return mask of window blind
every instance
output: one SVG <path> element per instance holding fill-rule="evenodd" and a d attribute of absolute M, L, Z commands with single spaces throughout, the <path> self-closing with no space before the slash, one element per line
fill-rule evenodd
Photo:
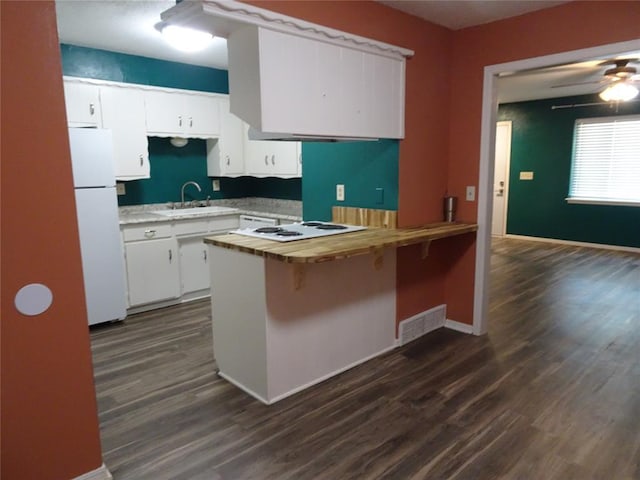
<path fill-rule="evenodd" d="M 569 200 L 578 200 L 602 202 L 640 203 L 640 115 L 584 119 L 575 120 L 574 146 L 569 196 Z"/>

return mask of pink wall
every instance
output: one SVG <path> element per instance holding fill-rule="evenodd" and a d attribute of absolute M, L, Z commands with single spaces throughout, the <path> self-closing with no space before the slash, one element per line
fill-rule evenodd
<path fill-rule="evenodd" d="M 484 66 L 640 38 L 640 2 L 592 1 L 585 2 L 575 1 L 556 7 L 485 25 L 454 32 L 453 37 L 450 114 L 448 177 L 448 188 L 450 193 L 464 199 L 465 185 L 478 185 L 479 169 L 481 118 Z M 472 324 L 475 259 L 475 245 L 469 245 L 464 254 L 450 268 L 446 283 L 446 299 L 449 309 L 449 318 Z M 476 220 L 477 202 L 463 202 L 459 206 L 459 219 Z"/>
<path fill-rule="evenodd" d="M 339 1 L 333 2 L 308 0 L 304 1 L 252 1 L 254 5 L 295 17 L 414 50 L 416 54 L 407 61 L 406 84 L 405 136 L 400 145 L 399 174 L 399 226 L 413 226 L 441 220 L 442 198 L 446 193 L 449 150 L 448 139 L 449 133 L 450 63 L 452 32 L 446 29 L 374 2 L 366 1 Z M 397 259 L 397 319 L 401 320 L 445 301 L 445 273 L 450 266 L 445 258 L 437 254 L 444 248 L 434 241 L 429 258 L 422 260 L 418 247 L 399 249 Z"/>
<path fill-rule="evenodd" d="M 102 462 L 75 210 L 54 2 L 1 1 L 2 118 L 2 166 L 1 187 L 2 225 L 1 264 L 2 300 L 1 337 L 1 416 L 2 462 L 0 476 L 7 480 L 26 480 L 69 479 L 100 467 Z M 13 299 L 20 287 L 33 282 L 43 283 L 53 291 L 53 304 L 44 314 L 30 317 L 21 314 L 14 308 Z"/>

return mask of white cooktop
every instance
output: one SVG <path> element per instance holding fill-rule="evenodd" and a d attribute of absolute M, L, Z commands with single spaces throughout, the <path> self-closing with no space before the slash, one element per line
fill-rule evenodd
<path fill-rule="evenodd" d="M 231 233 L 281 242 L 287 242 L 312 238 L 348 233 L 356 231 L 365 230 L 367 227 L 316 221 L 304 221 L 306 222 L 278 225 L 273 227 L 249 228 L 235 230 L 230 232 Z M 295 232 L 300 234 L 293 236 L 286 236 L 285 232 Z M 328 229 L 331 226 L 337 226 L 342 228 L 336 229 Z"/>

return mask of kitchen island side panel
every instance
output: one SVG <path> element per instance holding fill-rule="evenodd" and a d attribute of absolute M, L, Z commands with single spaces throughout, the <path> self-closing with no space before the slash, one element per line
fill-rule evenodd
<path fill-rule="evenodd" d="M 374 255 L 365 255 L 321 263 L 305 265 L 302 270 L 302 286 L 294 289 L 294 265 L 270 259 L 266 259 L 267 343 L 268 394 L 270 402 L 274 402 L 354 366 L 389 350 L 395 346 L 395 318 L 396 302 L 395 287 L 396 249 L 386 249 L 381 261 L 376 264 Z"/>
<path fill-rule="evenodd" d="M 211 292 L 213 343 L 214 356 L 221 376 L 266 403 L 268 394 L 266 367 L 266 299 L 264 258 L 210 245 L 208 247 L 211 284 Z"/>

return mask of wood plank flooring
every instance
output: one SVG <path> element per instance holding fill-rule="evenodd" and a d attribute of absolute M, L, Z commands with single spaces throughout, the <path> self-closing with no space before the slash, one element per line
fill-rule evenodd
<path fill-rule="evenodd" d="M 208 300 L 131 316 L 124 323 L 94 328 L 91 333 L 104 460 L 116 480 L 141 479 L 263 479 L 561 479 L 640 479 L 640 255 L 515 240 L 499 240 L 493 244 L 489 335 L 476 337 L 442 329 L 274 405 L 266 407 L 215 375 Z"/>

